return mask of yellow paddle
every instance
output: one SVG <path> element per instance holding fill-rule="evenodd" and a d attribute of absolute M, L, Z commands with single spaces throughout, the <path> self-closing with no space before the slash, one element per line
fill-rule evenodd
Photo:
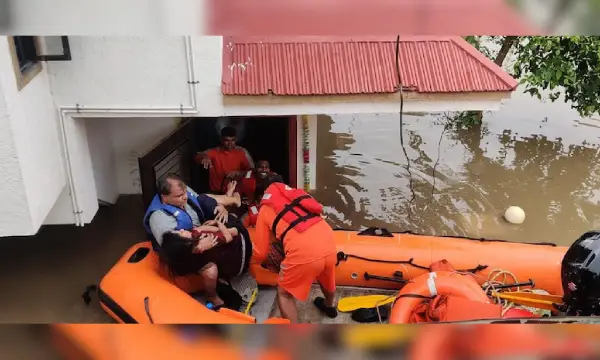
<path fill-rule="evenodd" d="M 544 294 L 540 294 L 528 292 L 510 292 L 506 293 L 492 292 L 492 295 L 497 297 L 511 302 L 518 305 L 526 306 L 540 309 L 556 311 L 555 304 L 561 304 L 563 301 L 561 296 L 552 295 Z"/>
<path fill-rule="evenodd" d="M 415 327 L 403 326 L 393 326 L 389 327 L 376 324 L 361 324 L 359 325 L 349 325 L 342 328 L 342 339 L 344 344 L 349 348 L 368 350 L 391 348 L 398 345 L 405 344 L 412 340 L 417 333 Z"/>
<path fill-rule="evenodd" d="M 244 314 L 248 315 L 252 306 L 256 300 L 257 298 L 258 292 L 258 288 L 257 288 L 253 290 L 251 297 L 246 308 L 244 312 Z"/>
<path fill-rule="evenodd" d="M 397 295 L 366 295 L 364 296 L 360 296 L 348 297 L 340 299 L 337 306 L 338 311 L 343 312 L 351 312 L 361 308 L 372 308 L 388 304 L 394 301 Z"/>

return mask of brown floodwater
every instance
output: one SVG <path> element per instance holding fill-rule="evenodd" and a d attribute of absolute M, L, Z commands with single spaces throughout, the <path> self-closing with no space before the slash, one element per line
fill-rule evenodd
<path fill-rule="evenodd" d="M 328 218 L 334 227 L 357 229 L 372 226 L 384 227 L 394 231 L 410 230 L 418 233 L 492 238 L 524 242 L 552 242 L 567 246 L 587 230 L 600 227 L 600 118 L 583 119 L 564 102 L 551 103 L 517 92 L 498 111 L 485 113 L 482 129 L 457 130 L 448 126 L 448 114 L 403 115 L 403 138 L 410 165 L 407 170 L 407 162 L 400 138 L 399 114 L 377 114 L 321 116 L 318 121 L 317 162 L 317 189 L 314 195 L 325 204 Z M 527 215 L 522 225 L 508 224 L 502 216 L 509 205 L 521 206 Z"/>

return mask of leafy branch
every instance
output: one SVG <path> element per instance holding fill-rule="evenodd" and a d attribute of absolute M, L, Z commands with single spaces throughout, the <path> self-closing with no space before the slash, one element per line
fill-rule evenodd
<path fill-rule="evenodd" d="M 600 111 L 600 103 L 598 99 L 600 94 L 600 38 L 589 36 L 550 36 L 546 37 L 538 36 L 519 37 L 513 36 L 466 36 L 465 40 L 501 67 L 511 52 L 515 54 L 515 62 L 512 68 L 513 76 L 519 79 L 521 84 L 525 86 L 525 92 L 541 99 L 541 93 L 548 90 L 552 92 L 547 96 L 553 102 L 559 99 L 564 94 L 564 102 L 570 102 L 572 107 L 582 116 L 589 116 Z M 459 113 L 454 120 L 463 127 L 470 127 L 482 124 L 482 111 Z M 495 46 L 500 48 L 496 52 L 490 49 Z"/>

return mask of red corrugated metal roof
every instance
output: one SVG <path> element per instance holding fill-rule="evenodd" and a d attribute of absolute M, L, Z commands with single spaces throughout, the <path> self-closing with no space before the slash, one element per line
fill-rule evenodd
<path fill-rule="evenodd" d="M 543 35 L 525 15 L 519 13 L 517 9 L 509 5 L 506 0 L 323 0 L 209 0 L 204 2 L 208 11 L 205 32 L 212 35 L 247 36 L 315 35 L 356 36 L 431 35 L 471 35 L 475 34 L 496 35 Z"/>
<path fill-rule="evenodd" d="M 396 92 L 397 78 L 395 67 L 395 39 L 385 40 L 362 39 L 356 40 L 325 38 L 296 38 L 290 39 L 242 39 L 224 38 L 223 55 L 223 81 L 222 92 L 226 95 L 337 95 L 391 93 Z M 514 90 L 518 82 L 460 37 L 401 37 L 400 50 L 400 64 L 403 87 L 421 93 L 505 92 Z"/>

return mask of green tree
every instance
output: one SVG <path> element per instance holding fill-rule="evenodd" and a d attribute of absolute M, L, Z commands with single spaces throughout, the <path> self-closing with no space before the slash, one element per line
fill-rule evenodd
<path fill-rule="evenodd" d="M 551 90 L 549 97 L 551 101 L 556 101 L 562 93 L 565 102 L 570 102 L 573 109 L 577 110 L 581 116 L 589 116 L 600 111 L 600 38 L 592 36 L 528 36 L 524 37 L 508 36 L 490 37 L 470 36 L 465 39 L 501 67 L 509 53 L 513 50 L 515 57 L 515 62 L 512 70 L 513 74 L 525 87 L 524 91 L 541 99 L 541 91 Z M 481 124 L 482 112 L 467 112 L 457 115 L 457 123 L 467 127 L 471 127 Z M 489 44 L 499 44 L 501 49 L 496 52 L 491 51 Z"/>
<path fill-rule="evenodd" d="M 527 87 L 525 91 L 540 97 L 539 90 L 551 90 L 550 99 L 555 102 L 563 92 L 565 100 L 572 103 L 572 107 L 583 116 L 589 116 L 600 111 L 600 101 L 598 97 L 600 93 L 600 38 L 592 36 L 554 36 L 552 37 L 527 37 L 518 42 L 516 46 L 517 60 L 514 67 L 514 75 L 522 81 Z"/>

